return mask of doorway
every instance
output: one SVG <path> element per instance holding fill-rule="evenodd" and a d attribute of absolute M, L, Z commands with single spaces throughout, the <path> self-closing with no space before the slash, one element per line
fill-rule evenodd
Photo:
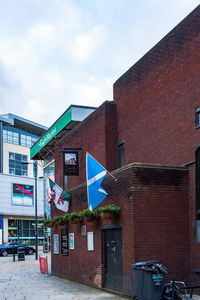
<path fill-rule="evenodd" d="M 104 229 L 103 231 L 104 245 L 104 287 L 108 289 L 119 291 L 122 291 L 122 232 L 121 228 L 117 228 L 113 228 Z"/>

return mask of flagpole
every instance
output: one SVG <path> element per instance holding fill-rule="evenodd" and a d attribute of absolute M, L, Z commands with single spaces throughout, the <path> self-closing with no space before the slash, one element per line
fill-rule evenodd
<path fill-rule="evenodd" d="M 106 171 L 115 181 L 115 183 L 118 179 L 111 174 L 107 169 L 105 169 L 105 167 L 100 164 L 90 153 L 86 152 L 88 154 L 96 161 L 99 165 L 106 170 Z"/>

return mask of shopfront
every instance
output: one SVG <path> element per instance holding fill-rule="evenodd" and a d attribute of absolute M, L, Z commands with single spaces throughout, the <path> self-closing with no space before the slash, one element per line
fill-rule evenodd
<path fill-rule="evenodd" d="M 15 219 L 12 218 L 8 219 L 8 240 L 9 242 L 14 241 L 18 241 L 23 243 L 27 245 L 35 245 L 35 220 L 27 220 Z M 43 226 L 42 221 L 38 221 L 38 245 L 41 246 L 43 245 L 43 241 L 44 237 L 43 232 Z"/>

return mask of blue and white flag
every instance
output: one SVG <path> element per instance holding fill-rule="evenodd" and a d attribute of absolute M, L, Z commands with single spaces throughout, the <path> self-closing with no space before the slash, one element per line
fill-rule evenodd
<path fill-rule="evenodd" d="M 88 202 L 88 206 L 91 211 L 97 207 L 104 199 L 107 195 L 106 191 L 101 187 L 101 184 L 107 172 L 105 168 L 98 163 L 88 152 L 86 155 L 86 174 L 87 182 Z"/>

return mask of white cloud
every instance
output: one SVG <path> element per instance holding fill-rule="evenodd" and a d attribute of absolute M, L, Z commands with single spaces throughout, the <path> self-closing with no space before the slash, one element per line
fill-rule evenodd
<path fill-rule="evenodd" d="M 79 1 L 67 0 L 46 0 L 42 1 L 36 0 L 15 0 L 19 3 L 10 11 L 10 1 L 3 2 L 0 13 L 0 93 L 1 109 L 0 114 L 10 112 L 46 125 L 50 125 L 72 104 L 97 106 L 107 99 L 112 99 L 112 86 L 115 80 L 149 49 L 199 3 L 195 0 L 191 1 L 183 0 L 174 1 L 170 0 L 147 0 L 140 2 L 132 0 L 127 0 L 126 6 L 122 0 L 85 0 L 83 4 Z"/>
<path fill-rule="evenodd" d="M 87 61 L 92 57 L 93 57 L 96 50 L 99 47 L 103 44 L 104 40 L 104 30 L 101 26 L 97 26 L 93 28 L 92 29 L 89 33 L 76 35 L 73 39 L 72 44 L 72 54 L 77 61 L 85 63 Z"/>

